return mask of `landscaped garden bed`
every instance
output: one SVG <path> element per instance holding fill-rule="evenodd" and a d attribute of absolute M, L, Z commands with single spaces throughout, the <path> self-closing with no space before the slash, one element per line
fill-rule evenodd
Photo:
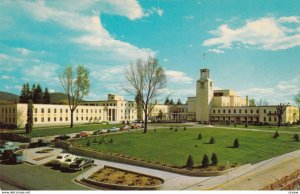
<path fill-rule="evenodd" d="M 97 171 L 88 177 L 85 181 L 89 182 L 90 184 L 97 185 L 101 187 L 106 187 L 118 189 L 155 189 L 159 187 L 159 186 L 163 184 L 163 180 L 159 178 L 134 172 L 107 166 L 103 166 L 105 167 Z"/>

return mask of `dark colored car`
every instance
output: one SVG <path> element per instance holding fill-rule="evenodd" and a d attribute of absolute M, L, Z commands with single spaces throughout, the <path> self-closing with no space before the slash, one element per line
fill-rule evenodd
<path fill-rule="evenodd" d="M 67 135 L 61 135 L 57 137 L 55 137 L 55 140 L 61 140 L 65 141 L 69 139 L 71 137 Z"/>
<path fill-rule="evenodd" d="M 94 160 L 93 159 L 85 158 L 76 158 L 74 162 L 70 164 L 69 169 L 71 170 L 75 170 L 75 171 L 79 170 L 83 170 L 85 168 L 94 164 Z"/>
<path fill-rule="evenodd" d="M 24 161 L 23 153 L 21 152 L 15 152 L 17 153 L 13 153 L 9 159 L 8 158 L 9 163 L 17 164 L 19 163 L 23 163 Z"/>
<path fill-rule="evenodd" d="M 36 142 L 30 143 L 29 146 L 30 148 L 43 147 L 51 145 L 50 144 L 50 142 L 44 140 L 44 139 L 40 139 Z"/>

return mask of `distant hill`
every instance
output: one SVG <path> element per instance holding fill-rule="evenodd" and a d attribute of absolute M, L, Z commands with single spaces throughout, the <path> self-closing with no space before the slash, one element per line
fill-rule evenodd
<path fill-rule="evenodd" d="M 14 103 L 16 101 L 14 100 L 19 101 L 19 96 L 15 94 L 6 92 L 0 91 L 0 104 Z M 66 94 L 58 92 L 53 92 L 55 93 L 50 93 L 51 103 L 52 104 L 68 104 L 68 99 Z"/>
<path fill-rule="evenodd" d="M 0 91 L 0 104 L 7 103 L 14 103 L 14 102 L 19 100 L 19 96 L 15 94 L 6 92 Z"/>

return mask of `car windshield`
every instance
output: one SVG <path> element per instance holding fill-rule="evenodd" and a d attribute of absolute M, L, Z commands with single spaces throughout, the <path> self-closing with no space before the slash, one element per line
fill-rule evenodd
<path fill-rule="evenodd" d="M 62 156 L 57 156 L 57 159 L 62 159 Z"/>

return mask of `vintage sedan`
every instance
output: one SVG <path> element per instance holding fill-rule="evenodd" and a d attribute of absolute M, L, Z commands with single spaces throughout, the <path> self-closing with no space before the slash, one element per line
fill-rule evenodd
<path fill-rule="evenodd" d="M 94 164 L 94 160 L 93 159 L 85 158 L 76 158 L 74 162 L 70 164 L 69 169 L 72 170 L 76 171 L 80 170 L 84 170 L 83 169 Z"/>

